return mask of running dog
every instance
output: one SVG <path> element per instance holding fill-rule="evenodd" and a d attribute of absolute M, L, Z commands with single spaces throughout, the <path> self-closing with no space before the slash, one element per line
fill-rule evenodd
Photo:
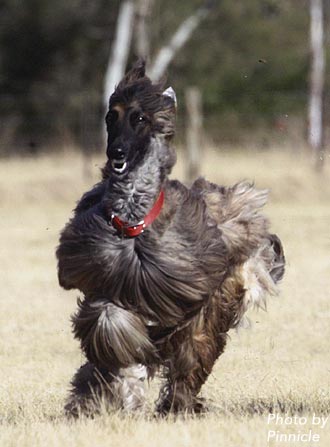
<path fill-rule="evenodd" d="M 198 395 L 216 360 L 225 348 L 228 330 L 237 326 L 250 305 L 263 306 L 267 295 L 277 293 L 276 283 L 283 277 L 285 260 L 280 239 L 269 231 L 269 222 L 260 212 L 267 199 L 267 192 L 245 182 L 231 187 L 219 186 L 199 177 L 190 189 L 178 181 L 167 178 L 177 158 L 171 144 L 175 132 L 176 98 L 172 88 L 164 89 L 162 83 L 154 83 L 146 76 L 144 62 L 138 61 L 119 84 L 110 99 L 106 121 L 108 137 L 107 148 L 107 161 L 102 171 L 102 180 L 81 198 L 71 219 L 62 231 L 57 251 L 59 284 L 66 289 L 79 289 L 84 297 L 78 301 L 78 310 L 72 319 L 74 335 L 79 340 L 87 361 L 74 376 L 66 410 L 69 415 L 88 414 L 95 412 L 102 401 L 128 411 L 143 406 L 145 378 L 152 378 L 156 371 L 161 370 L 164 380 L 156 406 L 157 412 L 163 415 L 172 412 L 200 412 L 204 406 Z"/>

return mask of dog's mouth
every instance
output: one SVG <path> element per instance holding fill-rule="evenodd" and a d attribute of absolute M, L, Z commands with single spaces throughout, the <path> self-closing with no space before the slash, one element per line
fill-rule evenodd
<path fill-rule="evenodd" d="M 111 162 L 111 165 L 115 173 L 121 175 L 119 174 L 123 174 L 126 171 L 127 167 L 127 162 L 124 160 L 117 160 L 113 159 Z"/>

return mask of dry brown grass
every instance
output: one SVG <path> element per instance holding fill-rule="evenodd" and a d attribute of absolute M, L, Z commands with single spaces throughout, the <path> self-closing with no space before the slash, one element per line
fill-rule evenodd
<path fill-rule="evenodd" d="M 60 229 L 68 218 L 75 201 L 97 178 L 100 158 L 91 161 L 93 168 L 93 180 L 82 180 L 82 159 L 76 154 L 20 160 L 2 161 L 0 166 L 1 246 L 0 353 L 0 446 L 7 446 L 127 446 L 240 446 L 259 447 L 267 445 L 268 428 L 295 433 L 299 430 L 308 431 L 308 427 L 266 425 L 269 411 L 280 411 L 293 414 L 324 415 L 330 413 L 330 356 L 329 351 L 330 329 L 330 168 L 320 176 L 315 175 L 304 157 L 285 154 L 275 150 L 256 154 L 252 151 L 220 152 L 210 149 L 203 156 L 203 172 L 210 179 L 227 185 L 244 178 L 254 180 L 258 186 L 271 188 L 270 203 L 265 211 L 272 219 L 274 229 L 282 238 L 286 251 L 288 266 L 280 297 L 269 301 L 268 312 L 251 312 L 252 329 L 233 332 L 226 351 L 217 364 L 203 392 L 212 409 L 205 417 L 157 421 L 152 418 L 152 399 L 156 394 L 156 385 L 151 386 L 148 410 L 135 418 L 114 414 L 103 414 L 95 419 L 69 423 L 63 416 L 62 408 L 70 378 L 83 359 L 70 331 L 69 316 L 74 309 L 77 293 L 64 292 L 57 285 L 54 251 Z M 330 420 L 324 429 L 312 428 L 322 436 L 317 446 L 328 446 L 330 442 Z M 182 176 L 183 161 L 178 163 L 175 175 Z M 268 445 L 289 445 L 284 443 Z"/>

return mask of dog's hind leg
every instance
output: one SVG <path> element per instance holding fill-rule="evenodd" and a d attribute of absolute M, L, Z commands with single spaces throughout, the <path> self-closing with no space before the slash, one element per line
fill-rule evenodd
<path fill-rule="evenodd" d="M 188 328 L 179 332 L 172 337 L 169 343 L 168 349 L 170 353 L 167 363 L 167 367 L 166 382 L 160 392 L 159 398 L 157 402 L 156 410 L 159 414 L 164 415 L 170 412 L 178 413 L 181 412 L 191 412 L 200 413 L 204 408 L 202 399 L 197 397 L 198 393 L 208 377 L 217 358 L 223 352 L 226 342 L 226 334 L 220 333 L 219 328 L 215 334 L 215 326 L 205 319 L 204 315 L 200 315 L 193 320 Z"/>

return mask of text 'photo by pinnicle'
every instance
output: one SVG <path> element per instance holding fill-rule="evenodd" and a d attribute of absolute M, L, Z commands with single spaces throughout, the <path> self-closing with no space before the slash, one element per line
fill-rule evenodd
<path fill-rule="evenodd" d="M 173 89 L 152 81 L 146 76 L 144 62 L 139 60 L 117 86 L 110 99 L 106 122 L 108 135 L 107 158 L 100 182 L 82 196 L 75 209 L 74 215 L 63 229 L 57 250 L 59 283 L 66 289 L 79 289 L 84 296 L 78 301 L 78 310 L 72 318 L 74 335 L 79 340 L 87 361 L 75 374 L 66 406 L 67 415 L 94 414 L 103 402 L 110 407 L 131 411 L 143 407 L 146 380 L 161 371 L 163 381 L 156 407 L 157 414 L 203 411 L 203 402 L 198 395 L 216 360 L 224 350 L 229 329 L 237 327 L 250 306 L 264 306 L 266 297 L 277 293 L 276 284 L 283 278 L 285 261 L 281 243 L 278 237 L 270 232 L 268 219 L 259 212 L 267 201 L 267 192 L 245 182 L 229 187 L 213 184 L 199 177 L 190 188 L 168 177 L 177 158 L 171 144 L 175 132 L 176 98 Z"/>

